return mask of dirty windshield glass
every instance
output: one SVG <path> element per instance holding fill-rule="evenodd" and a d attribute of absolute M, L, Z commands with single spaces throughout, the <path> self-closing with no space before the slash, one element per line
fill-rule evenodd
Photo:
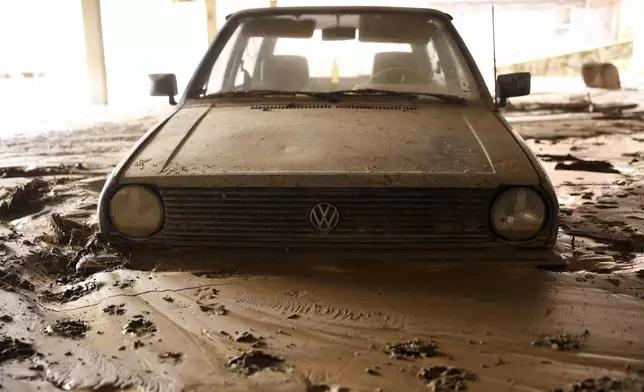
<path fill-rule="evenodd" d="M 462 54 L 441 19 L 426 14 L 410 13 L 370 13 L 366 14 L 287 15 L 254 17 L 245 17 L 237 26 L 220 53 L 205 81 L 201 96 L 210 96 L 224 93 L 256 91 L 305 92 L 325 93 L 334 91 L 379 90 L 421 94 L 436 94 L 454 96 L 466 99 L 478 99 L 479 94 L 472 75 Z"/>

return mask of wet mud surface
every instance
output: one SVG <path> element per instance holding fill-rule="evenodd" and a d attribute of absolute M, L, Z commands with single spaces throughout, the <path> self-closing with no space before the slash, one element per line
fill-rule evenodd
<path fill-rule="evenodd" d="M 518 262 L 489 265 L 470 265 L 424 261 L 422 255 L 372 256 L 355 259 L 348 255 L 245 252 L 237 253 L 118 248 L 96 236 L 96 210 L 99 193 L 108 171 L 144 130 L 140 123 L 108 133 L 92 131 L 2 141 L 0 160 L 8 168 L 0 173 L 0 382 L 6 390 L 29 390 L 190 391 L 453 391 L 457 390 L 488 391 L 641 391 L 644 374 L 644 164 L 644 122 L 633 120 L 583 120 L 515 124 L 552 177 L 561 205 L 559 251 L 570 265 L 558 271 L 536 269 Z M 41 164 L 20 168 L 16 163 L 21 154 Z"/>

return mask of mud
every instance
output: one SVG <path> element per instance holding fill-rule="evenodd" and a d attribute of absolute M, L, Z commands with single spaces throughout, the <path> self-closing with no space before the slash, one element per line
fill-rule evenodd
<path fill-rule="evenodd" d="M 468 382 L 471 381 L 476 380 L 477 376 L 462 369 L 444 366 L 432 366 L 422 369 L 418 374 L 418 378 L 422 381 L 426 383 L 429 390 L 437 392 L 460 391 L 464 391 L 468 389 Z"/>
<path fill-rule="evenodd" d="M 228 361 L 228 367 L 245 375 L 249 376 L 257 372 L 266 370 L 277 371 L 284 371 L 284 360 L 278 357 L 265 353 L 262 351 L 253 350 L 244 353 Z"/>
<path fill-rule="evenodd" d="M 123 333 L 128 334 L 139 337 L 143 337 L 153 335 L 157 332 L 157 327 L 153 322 L 144 319 L 143 315 L 135 315 L 123 328 Z"/>
<path fill-rule="evenodd" d="M 582 120 L 514 124 L 549 172 L 562 207 L 560 239 L 557 248 L 570 264 L 559 271 L 535 270 L 518 261 L 500 265 L 430 262 L 421 255 L 367 255 L 359 258 L 346 254 L 195 251 L 165 249 L 143 250 L 113 247 L 95 234 L 97 197 L 108 170 L 132 143 L 139 128 L 106 136 L 105 130 L 6 141 L 0 159 L 37 159 L 49 168 L 63 162 L 73 172 L 42 177 L 51 189 L 37 198 L 39 211 L 0 225 L 0 288 L 0 312 L 14 321 L 0 323 L 2 334 L 23 339 L 45 354 L 49 362 L 7 361 L 0 368 L 0 383 L 8 390 L 33 390 L 38 386 L 78 390 L 128 387 L 144 391 L 280 390 L 289 391 L 407 391 L 468 386 L 471 390 L 550 390 L 604 375 L 623 382 L 639 382 L 644 376 L 643 308 L 644 292 L 644 162 L 637 154 L 644 150 L 644 123 L 631 120 Z M 557 163 L 571 163 L 575 160 L 607 162 L 620 173 L 555 170 Z M 0 199 L 7 201 L 13 191 L 37 177 L 0 178 Z M 451 367 L 478 371 L 476 381 L 457 371 L 442 375 Z M 52 302 L 39 298 L 46 291 L 63 295 Z M 55 333 L 56 320 L 70 320 L 68 326 Z M 588 328 L 593 334 L 584 338 L 573 334 Z M 99 286 L 85 293 L 93 281 Z M 82 160 L 84 169 L 73 169 Z M 40 365 L 45 371 L 28 370 Z M 419 379 L 419 369 L 428 369 Z"/>
<path fill-rule="evenodd" d="M 0 340 L 0 364 L 6 361 L 14 359 L 23 360 L 34 356 L 36 352 L 31 344 L 25 342 L 18 339 L 12 338 L 7 336 L 3 336 Z"/>
<path fill-rule="evenodd" d="M 44 166 L 20 167 L 6 167 L 0 168 L 0 178 L 25 178 L 49 176 L 56 176 L 72 174 L 85 174 L 87 169 L 80 163 L 75 165 L 66 165 L 62 164 L 55 166 Z"/>
<path fill-rule="evenodd" d="M 46 333 L 51 334 L 55 334 L 64 337 L 68 338 L 77 339 L 84 338 L 90 329 L 89 325 L 85 321 L 72 319 L 65 319 L 61 320 L 58 320 L 52 325 L 47 326 L 45 329 Z"/>

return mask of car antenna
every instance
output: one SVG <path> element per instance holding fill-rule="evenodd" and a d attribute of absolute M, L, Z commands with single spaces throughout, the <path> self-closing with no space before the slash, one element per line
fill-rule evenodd
<path fill-rule="evenodd" d="M 495 23 L 495 13 L 494 0 L 491 0 L 492 27 L 493 49 L 493 56 L 494 78 L 494 101 L 495 105 L 498 105 L 498 96 L 497 92 L 498 88 L 497 83 L 497 70 L 496 47 Z"/>

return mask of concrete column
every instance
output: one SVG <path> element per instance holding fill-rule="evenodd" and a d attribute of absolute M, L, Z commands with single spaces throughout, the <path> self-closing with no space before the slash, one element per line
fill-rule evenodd
<path fill-rule="evenodd" d="M 97 105 L 108 105 L 107 81 L 104 50 L 100 3 L 100 0 L 81 0 L 84 29 L 89 89 L 91 103 Z"/>
<path fill-rule="evenodd" d="M 210 45 L 214 39 L 218 30 L 217 23 L 217 12 L 216 8 L 217 4 L 217 0 L 205 0 L 207 16 L 208 45 Z"/>
<path fill-rule="evenodd" d="M 644 24 L 636 22 L 634 26 L 634 32 L 633 53 L 632 66 L 635 70 L 644 72 Z M 644 1 L 640 0 L 631 2 L 635 9 L 633 9 L 634 15 L 644 15 Z"/>

